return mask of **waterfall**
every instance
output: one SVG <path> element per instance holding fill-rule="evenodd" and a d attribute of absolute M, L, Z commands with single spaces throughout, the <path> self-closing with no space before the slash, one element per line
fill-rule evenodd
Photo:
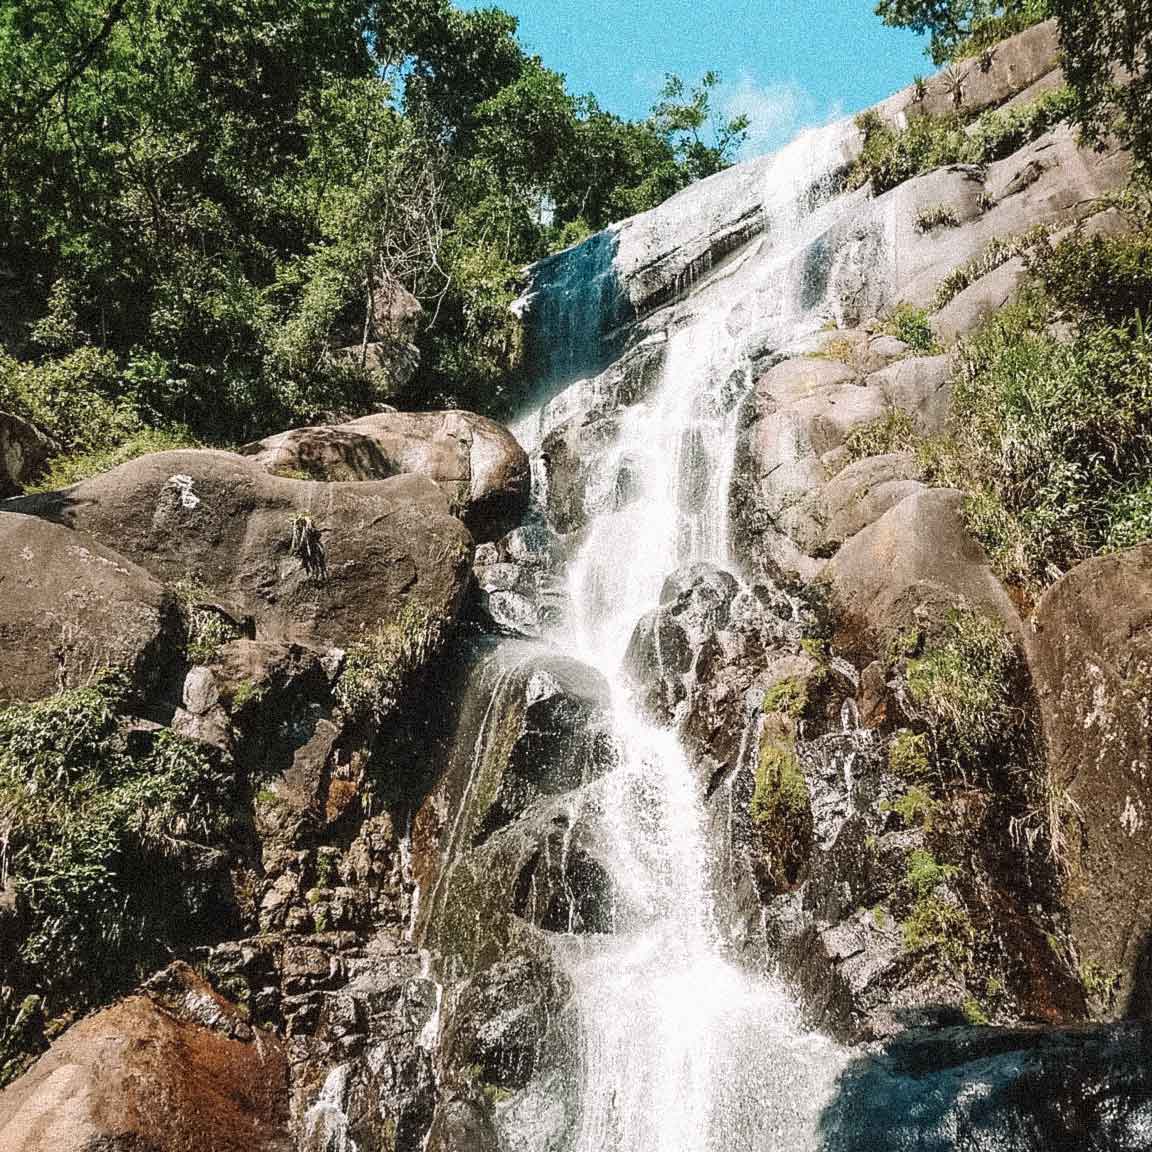
<path fill-rule="evenodd" d="M 593 518 L 570 574 L 573 625 L 561 641 L 611 683 L 620 761 L 608 780 L 604 820 L 609 868 L 621 908 L 614 936 L 573 938 L 563 947 L 580 1020 L 581 1110 L 574 1152 L 795 1152 L 815 1145 L 816 1117 L 843 1062 L 833 1043 L 804 1029 L 797 1008 L 779 983 L 750 975 L 728 959 L 713 907 L 712 865 L 701 790 L 675 732 L 656 728 L 633 708 L 619 665 L 639 617 L 658 603 L 662 583 L 679 565 L 702 561 L 728 566 L 727 501 L 739 403 L 750 385 L 749 356 L 742 329 L 748 308 L 764 309 L 782 343 L 820 325 L 794 270 L 805 267 L 804 247 L 821 222 L 813 217 L 813 187 L 841 162 L 842 126 L 801 138 L 766 167 L 764 178 L 765 227 L 754 258 L 719 268 L 699 284 L 672 323 L 661 383 L 652 398 L 625 411 L 599 483 L 612 486 L 626 469 L 630 498 Z M 593 492 L 592 507 L 605 503 Z"/>

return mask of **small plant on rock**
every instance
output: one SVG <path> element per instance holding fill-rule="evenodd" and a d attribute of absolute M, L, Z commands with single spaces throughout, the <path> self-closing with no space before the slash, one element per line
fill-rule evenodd
<path fill-rule="evenodd" d="M 921 441 L 914 418 L 903 410 L 895 409 L 879 419 L 860 426 L 852 430 L 844 443 L 851 462 L 875 456 L 915 450 Z"/>
<path fill-rule="evenodd" d="M 919 352 L 930 353 L 938 351 L 939 347 L 927 311 L 903 302 L 895 308 L 883 325 L 883 331 L 908 345 Z"/>
<path fill-rule="evenodd" d="M 937 229 L 958 227 L 960 221 L 959 216 L 951 206 L 943 204 L 937 204 L 922 209 L 918 214 L 915 221 L 915 226 L 918 231 L 923 234 L 931 232 Z"/>

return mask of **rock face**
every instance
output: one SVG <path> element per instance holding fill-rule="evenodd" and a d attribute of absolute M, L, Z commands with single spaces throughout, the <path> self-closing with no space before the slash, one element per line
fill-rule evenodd
<path fill-rule="evenodd" d="M 339 425 L 302 428 L 280 433 L 241 450 L 269 473 L 321 481 L 369 481 L 407 474 L 427 476 L 445 491 L 452 511 L 461 517 L 478 542 L 494 539 L 516 527 L 527 508 L 530 486 L 527 456 L 508 430 L 491 419 L 460 411 L 416 413 L 381 412 Z"/>
<path fill-rule="evenodd" d="M 1058 804 L 1068 868 L 1068 899 L 1073 937 L 1083 965 L 1109 990 L 1112 1012 L 1146 1016 L 1152 1009 L 1152 843 L 1148 834 L 1152 812 L 1152 544 L 1084 562 L 1056 584 L 1044 597 L 1035 614 L 1030 660 L 1038 692 L 1051 781 Z"/>
<path fill-rule="evenodd" d="M 198 1152 L 209 1147 L 221 1152 L 291 1152 L 286 1104 L 287 1068 L 282 1044 L 271 1034 L 255 1031 L 231 1005 L 185 967 L 178 966 L 153 982 L 156 986 L 82 1021 L 0 1096 L 0 1146 L 7 1152 L 86 1152 L 98 1148 L 162 1149 L 166 1152 Z"/>
<path fill-rule="evenodd" d="M 23 484 L 33 479 L 56 449 L 52 441 L 32 425 L 18 416 L 0 411 L 0 499 L 20 493 Z"/>
<path fill-rule="evenodd" d="M 844 1075 L 836 1102 L 825 1114 L 822 1125 L 824 1145 L 830 1152 L 977 1152 L 992 1148 L 1010 1148 L 1015 1152 L 1038 1152 L 1076 1148 L 1131 1152 L 1147 1147 L 1152 1128 L 1151 1081 L 1152 1031 L 1144 1024 L 1119 1028 L 1054 1031 L 951 1029 L 933 1034 L 911 1034 L 888 1045 L 879 1054 L 859 1057 Z"/>
<path fill-rule="evenodd" d="M 184 451 L 145 456 L 61 492 L 21 498 L 7 507 L 64 524 L 119 552 L 167 584 L 205 590 L 239 621 L 254 620 L 257 639 L 343 647 L 364 632 L 397 618 L 405 603 L 437 619 L 453 619 L 461 601 L 471 557 L 471 541 L 465 528 L 449 514 L 446 496 L 432 481 L 414 474 L 365 483 L 314 483 L 271 477 L 246 459 L 219 451 Z"/>
<path fill-rule="evenodd" d="M 1006 592 L 992 573 L 982 548 L 968 533 L 961 516 L 963 493 L 945 489 L 914 491 L 849 539 L 830 562 L 826 575 L 847 617 L 878 633 L 906 627 L 920 619 L 939 618 L 941 613 L 963 602 L 1000 618 L 1011 631 L 1020 630 L 1019 618 Z"/>
<path fill-rule="evenodd" d="M 35 517 L 0 511 L 0 550 L 6 558 L 0 585 L 0 643 L 5 658 L 0 663 L 0 702 L 38 699 L 62 688 L 83 687 L 107 667 L 124 667 L 145 691 L 173 691 L 173 675 L 179 673 L 182 628 L 174 597 L 140 567 L 87 536 Z"/>

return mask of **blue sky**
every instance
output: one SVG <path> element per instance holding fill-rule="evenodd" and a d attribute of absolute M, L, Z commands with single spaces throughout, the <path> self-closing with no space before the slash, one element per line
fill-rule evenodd
<path fill-rule="evenodd" d="M 885 27 L 873 13 L 874 0 L 487 0 L 519 17 L 521 41 L 549 66 L 567 75 L 572 92 L 594 92 L 607 109 L 629 117 L 642 117 L 658 94 L 664 73 L 672 71 L 693 79 L 710 67 L 722 75 L 724 86 L 720 102 L 728 112 L 746 111 L 755 119 L 748 150 L 751 155 L 778 147 L 801 128 L 860 110 L 932 70 L 919 37 Z M 481 6 L 481 0 L 458 0 L 464 8 Z"/>

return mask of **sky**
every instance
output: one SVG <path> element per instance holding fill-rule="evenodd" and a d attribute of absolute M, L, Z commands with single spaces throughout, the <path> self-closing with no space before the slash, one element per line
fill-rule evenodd
<path fill-rule="evenodd" d="M 910 33 L 886 28 L 873 12 L 874 0 L 458 0 L 461 7 L 498 6 L 519 17 L 521 42 L 550 67 L 565 74 L 574 93 L 594 92 L 604 108 L 630 118 L 643 117 L 659 94 L 665 72 L 678 72 L 688 81 L 713 68 L 724 82 L 717 103 L 727 114 L 748 113 L 753 120 L 744 158 L 777 148 L 803 128 L 859 111 L 934 69 L 924 53 L 924 40 Z"/>

